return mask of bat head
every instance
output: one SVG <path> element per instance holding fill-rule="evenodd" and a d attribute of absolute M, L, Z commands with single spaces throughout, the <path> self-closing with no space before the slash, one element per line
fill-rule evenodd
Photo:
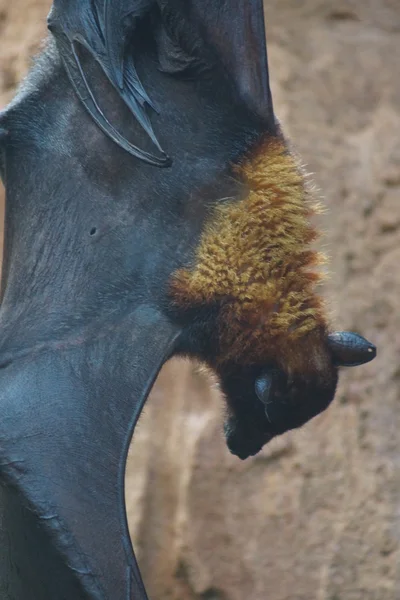
<path fill-rule="evenodd" d="M 225 433 L 227 444 L 231 452 L 244 459 L 259 452 L 263 446 L 275 437 L 293 429 L 299 428 L 326 409 L 334 398 L 338 377 L 338 366 L 352 367 L 367 363 L 376 357 L 376 347 L 357 333 L 345 332 L 337 332 L 317 340 L 302 340 L 305 358 L 299 372 L 285 372 L 275 364 L 267 366 L 243 369 L 233 368 L 225 370 L 222 376 L 222 386 L 228 398 L 229 414 L 225 424 Z"/>

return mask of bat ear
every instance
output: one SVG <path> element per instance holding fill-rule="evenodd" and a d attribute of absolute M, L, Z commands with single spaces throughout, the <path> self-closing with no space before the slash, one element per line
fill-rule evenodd
<path fill-rule="evenodd" d="M 208 41 L 216 51 L 224 67 L 236 85 L 240 94 L 250 108 L 267 121 L 273 124 L 274 120 L 272 100 L 270 91 L 263 4 L 263 0 L 188 0 L 192 6 L 193 16 L 199 19 L 201 28 L 204 32 Z"/>
<path fill-rule="evenodd" d="M 330 334 L 327 339 L 329 347 L 332 353 L 335 362 L 337 366 L 348 366 L 348 367 L 361 365 L 371 361 L 376 357 L 377 351 L 376 347 L 370 342 L 360 335 L 353 332 L 342 331 Z"/>

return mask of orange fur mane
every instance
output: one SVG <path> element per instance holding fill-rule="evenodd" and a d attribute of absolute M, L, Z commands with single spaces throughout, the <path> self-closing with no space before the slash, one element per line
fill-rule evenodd
<path fill-rule="evenodd" d="M 292 371 L 304 369 L 304 360 L 292 351 L 293 346 L 299 346 L 299 340 L 304 340 L 304 353 L 307 353 L 307 346 L 322 338 L 326 330 L 323 300 L 315 289 L 321 278 L 317 268 L 324 260 L 324 256 L 311 247 L 318 234 L 311 220 L 319 207 L 312 199 L 306 187 L 303 173 L 282 139 L 272 138 L 263 143 L 256 152 L 233 167 L 234 174 L 247 186 L 248 194 L 244 199 L 227 202 L 216 207 L 204 231 L 196 252 L 194 268 L 176 271 L 170 285 L 174 303 L 182 308 L 199 305 L 219 305 L 218 332 L 220 352 L 218 364 L 230 361 L 243 365 L 264 364 L 272 361 Z"/>

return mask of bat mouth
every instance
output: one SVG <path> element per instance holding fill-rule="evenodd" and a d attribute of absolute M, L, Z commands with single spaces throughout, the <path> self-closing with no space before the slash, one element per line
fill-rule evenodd
<path fill-rule="evenodd" d="M 277 434 L 262 427 L 262 422 L 266 420 L 261 418 L 257 423 L 246 421 L 241 421 L 233 417 L 229 417 L 224 424 L 224 433 L 227 446 L 230 452 L 242 460 L 244 460 L 259 453 L 263 447 L 271 441 Z"/>
<path fill-rule="evenodd" d="M 328 383 L 322 383 L 318 385 L 312 382 L 294 385 L 286 384 L 286 389 L 281 391 L 276 383 L 269 391 L 260 390 L 263 377 L 256 381 L 255 394 L 242 400 L 245 410 L 238 412 L 229 416 L 224 425 L 225 438 L 229 451 L 242 459 L 255 455 L 275 437 L 302 426 L 326 409 L 334 398 L 337 378 L 336 377 Z"/>
<path fill-rule="evenodd" d="M 275 396 L 266 403 L 257 397 L 251 406 L 246 398 L 247 414 L 231 416 L 226 420 L 224 427 L 225 438 L 229 451 L 243 460 L 258 453 L 267 444 L 274 438 L 291 430 L 299 428 L 326 409 L 334 398 L 336 384 L 335 383 L 323 392 L 310 391 L 310 394 L 302 397 L 288 395 L 279 397 Z"/>

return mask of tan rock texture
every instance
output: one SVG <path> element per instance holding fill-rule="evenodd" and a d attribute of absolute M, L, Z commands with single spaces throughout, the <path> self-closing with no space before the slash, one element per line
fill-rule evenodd
<path fill-rule="evenodd" d="M 228 454 L 222 435 L 223 403 L 205 375 L 186 363 L 177 360 L 164 368 L 136 432 L 127 473 L 127 500 L 131 531 L 151 600 L 400 600 L 400 100 L 400 0 L 266 0 L 266 12 L 271 73 L 276 111 L 322 191 L 328 210 L 321 223 L 326 232 L 325 245 L 331 255 L 331 278 L 327 287 L 336 326 L 358 330 L 379 345 L 379 357 L 370 365 L 343 373 L 337 399 L 328 411 L 301 430 L 287 435 L 268 446 L 258 457 L 242 462 Z M 27 67 L 27 60 L 44 33 L 48 0 L 0 0 L 0 74 L 1 98 L 3 105 Z"/>

